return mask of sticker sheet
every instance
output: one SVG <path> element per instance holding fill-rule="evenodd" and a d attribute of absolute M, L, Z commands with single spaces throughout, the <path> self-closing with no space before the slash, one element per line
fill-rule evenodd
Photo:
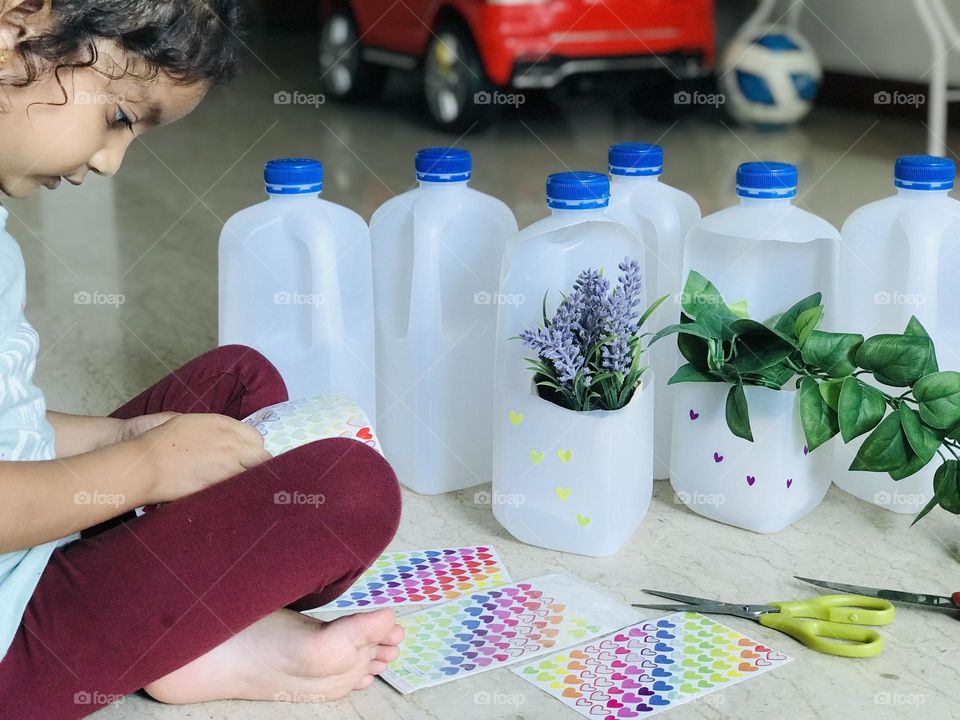
<path fill-rule="evenodd" d="M 567 574 L 551 574 L 526 581 L 489 589 L 403 616 L 398 621 L 404 628 L 407 637 L 400 647 L 401 654 L 380 677 L 402 693 L 407 693 L 552 652 L 603 634 L 637 621 L 638 613 L 633 609 L 598 592 Z"/>
<path fill-rule="evenodd" d="M 458 548 L 448 548 L 384 553 L 342 596 L 314 611 L 367 610 L 388 606 L 440 603 L 473 592 L 509 583 L 511 579 L 494 548 L 487 546 L 471 546 Z"/>
<path fill-rule="evenodd" d="M 264 436 L 264 447 L 274 456 L 318 439 L 338 437 L 346 437 L 363 442 L 382 453 L 371 422 L 355 402 L 346 395 L 336 393 L 285 402 L 266 407 L 245 418 L 243 422 L 253 426 Z"/>
<path fill-rule="evenodd" d="M 588 718 L 634 718 L 651 715 L 776 668 L 791 660 L 785 654 L 761 644 L 705 616 L 691 612 L 679 612 L 660 619 L 638 623 L 602 638 L 515 668 L 514 672 Z"/>

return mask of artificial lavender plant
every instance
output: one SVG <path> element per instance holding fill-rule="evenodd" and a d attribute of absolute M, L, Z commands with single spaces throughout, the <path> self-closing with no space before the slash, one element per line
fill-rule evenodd
<path fill-rule="evenodd" d="M 564 296 L 552 319 L 547 316 L 547 296 L 543 302 L 543 325 L 520 332 L 519 339 L 538 354 L 536 358 L 528 358 L 541 397 L 573 410 L 614 410 L 624 407 L 630 400 L 646 368 L 641 366 L 642 339 L 651 333 L 640 333 L 643 323 L 668 296 L 659 299 L 645 311 L 640 311 L 642 283 L 639 262 L 626 257 L 619 265 L 620 274 L 616 286 L 612 288 L 602 272 L 587 268 L 578 276 L 570 293 Z"/>

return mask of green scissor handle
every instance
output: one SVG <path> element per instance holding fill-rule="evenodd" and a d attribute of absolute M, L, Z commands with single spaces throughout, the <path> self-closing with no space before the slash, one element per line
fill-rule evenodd
<path fill-rule="evenodd" d="M 895 614 L 894 606 L 888 601 L 878 598 L 846 594 L 834 594 L 821 596 L 799 601 L 769 603 L 773 606 L 779 608 L 781 615 L 803 618 L 811 618 L 846 624 L 861 625 L 887 625 L 893 621 Z"/>
<path fill-rule="evenodd" d="M 873 657 L 883 650 L 883 638 L 876 630 L 862 626 L 813 619 L 785 616 L 778 613 L 769 613 L 759 616 L 759 621 L 762 625 L 779 630 L 793 637 L 812 649 L 830 655 L 846 657 Z M 841 640 L 849 642 L 837 642 L 833 640 Z"/>
<path fill-rule="evenodd" d="M 808 647 L 826 654 L 845 657 L 873 657 L 883 650 L 883 638 L 877 631 L 862 625 L 884 625 L 892 622 L 895 612 L 892 605 L 884 600 L 853 595 L 828 595 L 802 601 L 769 603 L 781 612 L 761 614 L 758 619 L 762 625 L 779 630 L 793 637 Z"/>

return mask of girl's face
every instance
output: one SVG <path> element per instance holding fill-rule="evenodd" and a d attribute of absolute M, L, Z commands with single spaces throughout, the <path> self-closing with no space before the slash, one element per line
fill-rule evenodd
<path fill-rule="evenodd" d="M 55 189 L 63 178 L 74 184 L 80 184 L 89 170 L 109 177 L 116 172 L 130 143 L 146 130 L 176 121 L 192 111 L 209 89 L 207 84 L 178 85 L 164 74 L 150 80 L 135 77 L 139 70 L 133 58 L 127 58 L 115 47 L 105 43 L 99 46 L 99 59 L 94 66 L 50 73 L 26 87 L 13 87 L 3 81 L 17 77 L 20 69 L 14 56 L 0 70 L 0 192 L 16 198 L 28 197 L 41 186 Z"/>

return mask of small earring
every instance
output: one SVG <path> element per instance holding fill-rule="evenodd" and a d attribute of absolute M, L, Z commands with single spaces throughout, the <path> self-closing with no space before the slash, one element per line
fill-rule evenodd
<path fill-rule="evenodd" d="M 0 66 L 6 65 L 10 58 L 10 53 L 5 50 L 0 51 Z"/>

